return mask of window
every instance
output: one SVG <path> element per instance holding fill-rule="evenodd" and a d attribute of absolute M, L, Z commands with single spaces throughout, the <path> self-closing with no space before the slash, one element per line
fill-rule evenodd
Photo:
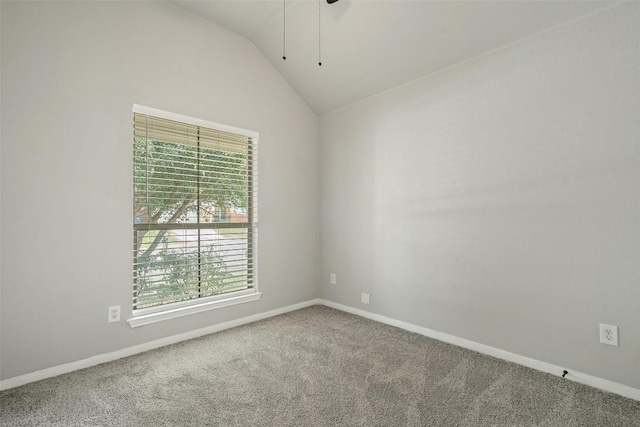
<path fill-rule="evenodd" d="M 182 315 L 259 298 L 256 273 L 257 256 L 257 133 L 193 119 L 140 106 L 134 106 L 133 241 L 133 317 L 130 321 L 132 327 Z"/>

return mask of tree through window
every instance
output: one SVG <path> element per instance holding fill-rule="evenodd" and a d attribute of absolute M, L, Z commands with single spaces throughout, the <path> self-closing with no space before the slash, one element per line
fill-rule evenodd
<path fill-rule="evenodd" d="M 134 315 L 200 302 L 205 298 L 248 291 L 255 288 L 256 280 L 255 274 L 257 219 L 257 134 L 236 129 L 239 133 L 230 132 L 229 128 L 219 125 L 205 126 L 199 121 L 181 117 L 186 122 L 135 112 L 134 116 L 133 273 L 133 305 Z"/>

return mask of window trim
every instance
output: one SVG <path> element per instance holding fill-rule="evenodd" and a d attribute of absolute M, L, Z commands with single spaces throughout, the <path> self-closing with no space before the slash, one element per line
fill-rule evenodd
<path fill-rule="evenodd" d="M 253 245 L 253 283 L 252 288 L 244 290 L 215 295 L 136 310 L 127 321 L 132 328 L 220 308 L 247 302 L 259 300 L 262 294 L 258 288 L 258 238 L 257 234 L 258 222 L 255 216 L 257 200 L 251 196 L 248 208 L 251 236 L 250 240 Z M 257 148 L 260 133 L 243 129 L 178 114 L 136 104 L 133 104 L 132 113 L 143 114 L 169 120 L 176 121 L 202 127 L 219 130 L 224 132 L 233 133 L 251 138 Z M 257 179 L 257 169 L 249 177 L 249 186 L 255 190 Z M 257 163 L 257 158 L 250 161 Z"/>
<path fill-rule="evenodd" d="M 172 308 L 144 314 L 137 314 L 126 321 L 133 328 L 189 315 L 211 310 L 248 302 L 259 300 L 262 294 L 255 287 L 244 291 L 240 291 L 229 294 L 221 294 L 194 300 L 188 300 L 171 304 Z M 176 308 L 173 304 L 182 306 Z M 158 307 L 153 307 L 148 309 L 151 310 Z"/>

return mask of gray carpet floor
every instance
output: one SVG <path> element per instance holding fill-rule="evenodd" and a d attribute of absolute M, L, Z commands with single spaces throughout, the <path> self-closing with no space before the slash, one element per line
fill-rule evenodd
<path fill-rule="evenodd" d="M 640 402 L 604 392 L 356 316 L 321 306 L 314 306 L 269 319 L 9 390 L 0 393 L 0 423 L 4 426 L 562 426 L 640 426 Z"/>

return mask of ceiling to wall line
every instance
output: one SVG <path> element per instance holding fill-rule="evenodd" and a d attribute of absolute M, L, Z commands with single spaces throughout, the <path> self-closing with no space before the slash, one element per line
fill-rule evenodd
<path fill-rule="evenodd" d="M 287 61 L 282 61 L 282 28 L 283 0 L 212 1 L 197 0 L 193 1 L 175 1 L 177 5 L 236 33 L 252 42 L 315 112 L 321 114 L 366 98 L 520 39 L 616 3 L 612 1 L 521 0 L 505 1 L 467 1 L 343 0 L 331 5 L 322 0 L 322 67 L 318 67 L 318 5 L 317 1 L 287 0 Z"/>

